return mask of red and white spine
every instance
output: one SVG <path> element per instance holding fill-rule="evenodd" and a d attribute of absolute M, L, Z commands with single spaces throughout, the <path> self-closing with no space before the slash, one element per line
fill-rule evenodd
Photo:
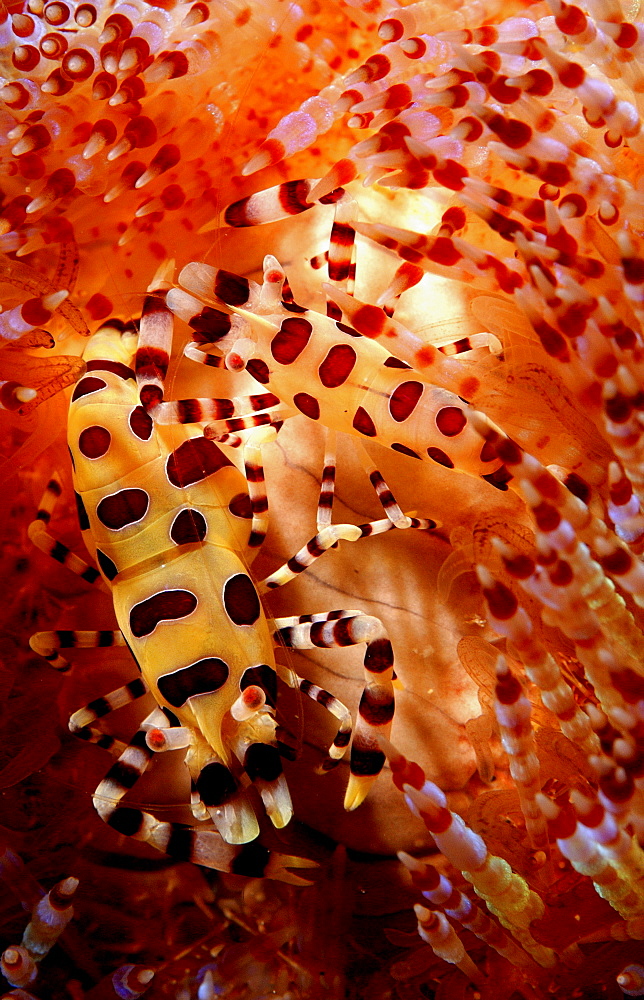
<path fill-rule="evenodd" d="M 536 793 L 541 790 L 541 779 L 534 735 L 531 722 L 531 706 L 519 680 L 510 670 L 505 657 L 499 656 L 496 668 L 497 681 L 495 689 L 494 711 L 499 725 L 502 744 L 508 756 L 510 772 L 518 792 L 520 804 L 531 845 L 538 850 L 548 851 L 548 836 L 546 823 L 535 799 Z"/>
<path fill-rule="evenodd" d="M 420 904 L 415 904 L 414 909 L 418 922 L 418 934 L 432 949 L 437 956 L 454 965 L 473 982 L 480 984 L 484 982 L 484 977 L 467 953 L 462 942 L 444 914 L 439 911 L 431 911 Z"/>
<path fill-rule="evenodd" d="M 434 906 L 440 907 L 450 919 L 457 921 L 495 951 L 516 966 L 534 969 L 534 964 L 530 957 L 484 911 L 459 890 L 454 887 L 450 880 L 431 865 L 414 858 L 404 852 L 398 852 L 399 859 L 409 871 L 413 883 Z"/>
<path fill-rule="evenodd" d="M 22 944 L 37 962 L 47 954 L 73 917 L 74 912 L 71 900 L 79 884 L 77 878 L 69 877 L 54 886 L 40 901 L 33 910 L 31 920 L 23 933 Z"/>

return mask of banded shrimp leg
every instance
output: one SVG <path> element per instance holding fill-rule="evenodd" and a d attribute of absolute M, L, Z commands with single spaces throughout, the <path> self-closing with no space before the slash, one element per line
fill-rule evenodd
<path fill-rule="evenodd" d="M 359 724 L 352 748 L 351 775 L 344 806 L 353 809 L 359 805 L 384 763 L 384 757 L 377 747 L 376 731 L 383 727 L 388 731 L 393 713 L 393 657 L 391 645 L 381 622 L 375 617 L 343 610 L 278 622 L 274 637 L 281 644 L 303 649 L 317 647 L 345 646 L 365 643 L 367 648 L 364 659 L 365 688 L 359 712 Z M 388 518 L 361 526 L 328 524 L 330 476 L 326 475 L 322 488 L 318 519 L 321 529 L 304 549 L 258 586 L 260 591 L 280 586 L 308 567 L 342 537 L 351 540 L 388 530 L 402 520 L 405 527 L 428 529 L 435 527 L 435 522 L 403 516 L 384 484 L 379 497 Z M 196 414 L 202 419 L 210 404 L 210 400 L 186 400 L 165 405 L 161 392 L 146 393 L 154 374 L 148 370 L 144 374 L 141 398 L 148 402 L 150 415 L 161 422 L 190 423 Z M 239 433 L 261 424 L 270 425 L 275 422 L 271 413 L 217 419 L 211 423 L 210 440 L 222 433 Z M 302 685 L 301 678 L 287 674 L 283 677 L 292 685 L 296 684 L 309 696 L 320 702 L 320 689 L 307 683 Z M 341 721 L 340 736 L 331 749 L 330 756 L 335 760 L 343 748 L 349 730 Z M 264 483 L 259 453 L 251 464 L 250 482 Z M 330 701 L 323 692 L 323 704 L 331 710 L 340 708 L 338 701 Z M 145 341 L 138 347 L 144 357 L 151 356 Z M 261 514 L 266 515 L 265 494 L 261 493 Z M 163 307 L 158 303 L 152 307 L 160 314 Z M 162 385 L 162 375 L 156 383 Z M 333 625 L 336 620 L 345 623 Z"/>
<path fill-rule="evenodd" d="M 121 803 L 145 773 L 155 754 L 163 750 L 182 749 L 189 746 L 189 740 L 170 711 L 156 706 L 145 718 L 127 744 L 115 739 L 93 724 L 112 711 L 149 693 L 147 685 L 139 678 L 79 709 L 70 717 L 70 730 L 79 738 L 107 749 L 117 758 L 97 787 L 93 795 L 94 806 L 102 820 L 122 835 L 148 843 L 176 861 L 188 861 L 218 870 L 254 878 L 268 877 L 298 885 L 311 884 L 305 875 L 317 865 L 309 859 L 269 849 L 256 841 L 241 845 L 228 844 L 215 829 L 205 829 L 173 821 L 163 821 L 144 809 Z M 207 815 L 195 818 L 207 819 Z"/>
<path fill-rule="evenodd" d="M 306 179 L 289 181 L 257 192 L 227 206 L 222 215 L 223 224 L 232 228 L 248 228 L 284 220 L 301 214 L 318 206 L 333 206 L 333 220 L 327 252 L 310 258 L 311 269 L 318 270 L 328 263 L 328 282 L 321 285 L 326 301 L 326 313 L 333 319 L 351 324 L 361 335 L 378 340 L 396 357 L 418 371 L 428 370 L 437 383 L 458 393 L 459 381 L 467 377 L 467 368 L 453 359 L 456 355 L 462 360 L 499 354 L 503 347 L 497 337 L 488 332 L 481 332 L 433 347 L 426 338 L 392 318 L 402 294 L 419 283 L 426 272 L 435 272 L 458 280 L 471 281 L 473 275 L 481 276 L 481 254 L 464 241 L 453 237 L 466 222 L 465 213 L 455 205 L 447 209 L 431 235 L 407 234 L 416 239 L 410 247 L 423 250 L 416 265 L 406 259 L 398 267 L 388 286 L 373 305 L 355 298 L 355 240 L 357 232 L 374 244 L 379 243 L 389 249 L 405 231 L 364 223 L 358 219 L 358 205 L 349 190 L 340 186 L 332 190 L 329 177 L 320 180 Z M 295 305 L 290 287 L 286 281 L 283 298 L 284 304 Z M 344 183 L 339 173 L 336 178 L 339 184 Z"/>

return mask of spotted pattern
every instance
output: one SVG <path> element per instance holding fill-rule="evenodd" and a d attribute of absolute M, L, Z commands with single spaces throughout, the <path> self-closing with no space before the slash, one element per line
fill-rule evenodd
<path fill-rule="evenodd" d="M 181 619 L 186 617 L 194 611 L 197 606 L 197 598 L 192 592 L 184 590 L 168 590 L 160 592 L 137 604 L 131 609 L 129 619 L 131 632 L 135 637 L 140 638 L 151 634 L 161 621 L 168 621 Z"/>
<path fill-rule="evenodd" d="M 409 381 L 399 384 L 392 394 L 389 403 L 389 410 L 393 419 L 398 422 L 402 422 L 410 417 L 418 403 L 422 395 L 424 387 L 422 383 L 415 381 Z"/>
<path fill-rule="evenodd" d="M 83 430 L 79 436 L 79 449 L 82 455 L 89 459 L 98 459 L 106 454 L 111 444 L 111 434 L 106 428 L 99 425 L 93 425 Z"/>
<path fill-rule="evenodd" d="M 146 441 L 150 439 L 153 429 L 153 420 L 143 407 L 139 405 L 132 410 L 129 416 L 129 426 L 135 436 L 141 440 Z"/>
<path fill-rule="evenodd" d="M 261 608 L 256 590 L 251 580 L 246 574 L 240 573 L 229 578 L 226 582 L 223 589 L 223 601 L 225 609 L 230 619 L 237 625 L 253 625 L 259 617 Z"/>
<path fill-rule="evenodd" d="M 182 707 L 190 698 L 206 694 L 211 694 L 221 689 L 228 679 L 230 671 L 226 662 L 216 657 L 208 657 L 182 668 L 162 676 L 158 679 L 157 686 L 163 698 L 171 705 L 176 708 Z"/>
<path fill-rule="evenodd" d="M 97 507 L 97 516 L 103 525 L 112 530 L 120 530 L 127 526 L 139 522 L 145 515 L 149 506 L 149 497 L 146 491 L 138 488 L 128 488 L 107 496 L 100 501 Z"/>
<path fill-rule="evenodd" d="M 72 402 L 76 401 L 84 396 L 101 390 L 107 387 L 107 383 L 101 378 L 94 376 L 84 376 L 77 384 L 72 395 Z"/>
<path fill-rule="evenodd" d="M 357 359 L 356 351 L 349 345 L 337 344 L 330 349 L 320 366 L 318 372 L 322 384 L 327 388 L 337 388 L 346 381 L 354 367 Z"/>
<path fill-rule="evenodd" d="M 319 419 L 320 413 L 320 409 L 319 402 L 310 394 L 301 392 L 296 394 L 293 398 L 294 405 L 309 418 L 315 420 Z"/>
<path fill-rule="evenodd" d="M 271 353 L 275 360 L 282 365 L 289 365 L 295 362 L 307 345 L 313 330 L 312 324 L 307 320 L 300 317 L 289 317 L 283 321 L 278 332 L 271 341 Z"/>
<path fill-rule="evenodd" d="M 452 437 L 457 435 L 463 430 L 466 425 L 467 421 L 465 414 L 459 407 L 452 406 L 448 406 L 440 409 L 437 414 L 435 420 L 438 429 L 443 436 Z"/>
<path fill-rule="evenodd" d="M 166 470 L 169 482 L 177 488 L 182 488 L 201 481 L 225 466 L 232 466 L 231 462 L 223 453 L 214 442 L 202 437 L 194 437 L 183 443 L 169 455 L 166 464 Z"/>
<path fill-rule="evenodd" d="M 377 433 L 375 425 L 372 419 L 365 409 L 360 406 L 356 411 L 352 424 L 355 430 L 364 435 L 370 437 L 375 437 Z"/>
<path fill-rule="evenodd" d="M 180 511 L 174 519 L 170 529 L 170 536 L 173 542 L 177 545 L 182 545 L 201 542 L 205 539 L 207 532 L 207 523 L 205 518 L 201 512 L 195 509 L 191 508 Z"/>

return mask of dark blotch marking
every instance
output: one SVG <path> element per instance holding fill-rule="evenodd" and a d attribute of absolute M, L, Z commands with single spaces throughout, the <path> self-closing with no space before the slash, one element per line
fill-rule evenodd
<path fill-rule="evenodd" d="M 118 572 L 116 565 L 108 556 L 99 549 L 97 549 L 97 560 L 100 568 L 106 578 L 111 581 L 117 576 Z"/>
<path fill-rule="evenodd" d="M 207 533 L 207 523 L 205 517 L 197 509 L 184 509 L 178 513 L 172 523 L 170 530 L 170 536 L 175 544 L 180 545 L 202 542 L 205 538 Z"/>
<path fill-rule="evenodd" d="M 180 424 L 184 424 L 197 423 L 203 419 L 201 404 L 195 399 L 185 399 L 183 400 L 177 400 L 177 419 Z M 229 413 L 223 415 L 224 417 L 231 415 L 233 408 L 231 404 Z"/>
<path fill-rule="evenodd" d="M 250 293 L 249 284 L 247 279 L 222 269 L 219 269 L 216 274 L 213 291 L 216 296 L 222 301 L 231 306 L 242 306 L 248 301 Z"/>
<path fill-rule="evenodd" d="M 264 361 L 260 359 L 250 359 L 246 365 L 246 369 L 256 380 L 262 384 L 267 384 L 270 378 L 270 373 L 268 367 Z"/>
<path fill-rule="evenodd" d="M 488 482 L 497 489 L 504 492 L 508 490 L 508 482 L 513 479 L 513 474 L 508 470 L 506 466 L 502 465 L 495 472 L 481 476 L 481 478 Z"/>
<path fill-rule="evenodd" d="M 171 832 L 169 840 L 166 847 L 166 853 L 175 860 L 186 861 L 192 860 L 194 834 L 191 828 L 181 824 L 173 823 L 171 826 Z"/>
<path fill-rule="evenodd" d="M 360 433 L 366 436 L 375 437 L 377 433 L 373 420 L 364 408 L 360 406 L 357 410 L 354 417 L 352 426 Z"/>
<path fill-rule="evenodd" d="M 197 606 L 197 597 L 192 593 L 185 590 L 168 590 L 156 594 L 146 600 L 135 605 L 130 612 L 130 629 L 133 635 L 139 638 L 150 635 L 161 621 L 182 619 L 192 613 Z"/>
<path fill-rule="evenodd" d="M 149 496 L 144 490 L 135 488 L 121 490 L 114 494 L 108 496 L 101 500 L 97 507 L 97 515 L 102 524 L 112 530 L 119 530 L 142 519 L 145 515 L 149 506 Z"/>
<path fill-rule="evenodd" d="M 253 782 L 258 778 L 268 782 L 274 781 L 283 773 L 279 751 L 276 747 L 261 743 L 256 743 L 249 746 L 244 759 L 244 769 Z"/>
<path fill-rule="evenodd" d="M 299 317 L 289 317 L 283 321 L 278 332 L 273 338 L 270 345 L 272 355 L 277 362 L 283 365 L 289 365 L 295 362 L 307 345 L 313 330 L 312 324 L 306 319 Z"/>
<path fill-rule="evenodd" d="M 93 425 L 83 430 L 79 436 L 79 450 L 86 458 L 93 459 L 99 458 L 106 454 L 111 444 L 111 434 L 107 429 L 99 425 Z"/>
<path fill-rule="evenodd" d="M 401 422 L 407 419 L 411 414 L 420 400 L 424 388 L 423 384 L 416 381 L 409 381 L 398 385 L 392 394 L 389 404 L 389 410 L 392 417 L 396 422 Z"/>
<path fill-rule="evenodd" d="M 117 761 L 110 769 L 105 778 L 112 780 L 123 788 L 130 789 L 136 784 L 142 773 L 135 767 L 122 761 Z"/>
<path fill-rule="evenodd" d="M 222 660 L 215 657 L 210 657 L 199 660 L 188 666 L 162 676 L 158 679 L 157 686 L 162 696 L 175 708 L 179 708 L 185 704 L 189 698 L 197 696 L 216 692 L 225 684 L 229 676 L 229 666 Z"/>
<path fill-rule="evenodd" d="M 274 670 L 268 664 L 262 664 L 246 669 L 240 681 L 240 689 L 242 692 L 248 687 L 252 685 L 256 686 L 262 689 L 266 696 L 267 704 L 273 708 L 276 706 L 277 694 L 277 676 Z"/>
<path fill-rule="evenodd" d="M 98 391 L 107 388 L 107 383 L 102 379 L 95 376 L 84 376 L 77 384 L 72 394 L 71 401 L 73 402 L 84 396 Z"/>
<path fill-rule="evenodd" d="M 393 664 L 393 652 L 390 640 L 385 638 L 381 638 L 372 641 L 368 646 L 365 655 L 364 665 L 366 669 L 373 673 L 381 673 L 390 668 Z"/>
<path fill-rule="evenodd" d="M 144 815 L 140 810 L 127 807 L 119 807 L 107 819 L 108 825 L 125 836 L 133 836 L 142 828 Z"/>
<path fill-rule="evenodd" d="M 396 451 L 407 456 L 417 458 L 415 459 L 420 459 L 421 456 L 411 449 L 404 445 L 400 443 L 395 442 L 390 445 L 391 449 Z"/>
<path fill-rule="evenodd" d="M 245 493 L 240 493 L 233 497 L 228 506 L 229 511 L 236 517 L 246 519 L 252 518 L 252 509 L 249 496 Z"/>
<path fill-rule="evenodd" d="M 296 394 L 293 398 L 294 405 L 309 418 L 315 420 L 319 419 L 320 413 L 320 409 L 318 400 L 310 394 L 301 392 Z"/>
<path fill-rule="evenodd" d="M 164 379 L 167 372 L 169 361 L 169 356 L 167 351 L 156 347 L 152 345 L 146 345 L 138 348 L 135 357 L 136 372 L 139 379 L 157 378 Z"/>
<path fill-rule="evenodd" d="M 440 433 L 446 436 L 450 437 L 458 435 L 466 425 L 467 419 L 464 413 L 459 407 L 451 406 L 447 406 L 440 409 L 435 418 L 436 425 Z"/>
<path fill-rule="evenodd" d="M 487 441 L 483 444 L 480 454 L 480 458 L 481 462 L 486 463 L 495 460 L 497 457 L 497 451 L 494 445 L 491 442 Z"/>
<path fill-rule="evenodd" d="M 390 368 L 401 369 L 411 369 L 411 366 L 398 358 L 392 356 L 387 358 L 383 364 L 383 366 Z"/>
<path fill-rule="evenodd" d="M 100 697 L 88 703 L 87 708 L 96 718 L 100 718 L 110 713 L 112 709 L 108 700 L 104 697 Z"/>
<path fill-rule="evenodd" d="M 372 749 L 362 749 L 356 745 L 355 740 L 351 752 L 350 770 L 352 774 L 359 776 L 373 776 L 379 774 L 383 767 L 385 762 L 385 756 L 382 752 Z"/>
<path fill-rule="evenodd" d="M 310 186 L 306 180 L 293 180 L 280 184 L 278 193 L 280 204 L 287 214 L 295 215 L 308 210 L 312 207 L 312 203 L 308 201 L 308 197 Z M 321 203 L 324 203 L 324 199 L 320 199 Z"/>
<path fill-rule="evenodd" d="M 591 487 L 579 476 L 574 472 L 568 474 L 564 482 L 564 486 L 574 495 L 581 499 L 584 503 L 588 504 L 592 495 Z"/>
<path fill-rule="evenodd" d="M 243 846 L 231 865 L 231 873 L 247 877 L 259 878 L 263 877 L 270 858 L 270 851 L 256 840 Z"/>
<path fill-rule="evenodd" d="M 235 625 L 253 625 L 259 617 L 261 608 L 259 598 L 252 582 L 246 574 L 240 573 L 229 578 L 224 585 L 223 594 L 223 601 L 226 612 Z"/>
<path fill-rule="evenodd" d="M 168 720 L 171 727 L 180 727 L 181 723 L 177 716 L 172 713 L 171 710 L 164 706 L 161 706 L 161 709 Z"/>
<path fill-rule="evenodd" d="M 86 509 L 83 502 L 82 498 L 78 492 L 74 491 L 75 500 L 76 502 L 77 514 L 81 531 L 84 531 L 90 529 L 90 524 Z"/>
<path fill-rule="evenodd" d="M 177 488 L 181 488 L 203 480 L 225 466 L 232 466 L 231 462 L 223 453 L 214 442 L 202 437 L 196 437 L 184 442 L 173 452 L 169 456 L 166 463 L 167 476 L 171 484 Z"/>
<path fill-rule="evenodd" d="M 87 363 L 87 371 L 103 371 L 110 372 L 116 375 L 123 380 L 135 379 L 135 374 L 133 369 L 121 363 L 105 359 L 95 359 Z"/>
<path fill-rule="evenodd" d="M 132 410 L 129 416 L 129 426 L 135 436 L 141 440 L 146 441 L 150 439 L 153 429 L 153 420 L 140 404 Z"/>
<path fill-rule="evenodd" d="M 200 312 L 189 320 L 188 324 L 194 332 L 193 341 L 197 343 L 215 343 L 229 332 L 231 325 L 231 320 L 229 316 L 221 311 L 205 305 Z"/>
<path fill-rule="evenodd" d="M 431 447 L 426 450 L 429 457 L 438 464 L 450 469 L 454 468 L 454 464 L 450 458 L 440 449 L 435 447 Z"/>
<path fill-rule="evenodd" d="M 237 789 L 237 784 L 234 777 L 225 765 L 219 762 L 211 762 L 202 769 L 196 783 L 196 788 L 201 800 L 206 807 L 217 807 L 226 803 L 235 793 Z"/>
<path fill-rule="evenodd" d="M 360 701 L 359 710 L 360 717 L 366 722 L 375 727 L 386 725 L 393 719 L 395 711 L 395 703 L 393 697 L 382 703 L 380 703 L 370 697 L 368 692 L 364 692 Z"/>
<path fill-rule="evenodd" d="M 319 367 L 318 372 L 322 384 L 328 388 L 338 387 L 346 381 L 355 365 L 357 357 L 355 350 L 349 345 L 339 344 L 331 348 Z"/>

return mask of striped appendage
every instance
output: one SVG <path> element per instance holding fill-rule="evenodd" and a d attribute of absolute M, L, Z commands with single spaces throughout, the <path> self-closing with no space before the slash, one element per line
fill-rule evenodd
<path fill-rule="evenodd" d="M 81 648 L 103 648 L 113 646 L 124 646 L 125 642 L 120 631 L 85 631 L 58 630 L 36 633 L 30 637 L 30 645 L 33 650 L 45 659 L 54 668 L 61 671 L 67 671 L 70 663 L 57 651 L 61 649 Z"/>
<path fill-rule="evenodd" d="M 77 878 L 70 877 L 58 883 L 43 897 L 33 910 L 31 919 L 24 932 L 22 942 L 32 956 L 38 961 L 48 953 L 74 915 L 72 898 L 79 884 Z"/>
<path fill-rule="evenodd" d="M 260 592 L 282 586 L 310 567 L 321 556 L 341 540 L 356 541 L 362 538 L 384 533 L 399 525 L 386 518 L 361 525 L 345 524 L 331 524 L 320 531 L 290 559 L 266 578 L 259 585 Z M 423 530 L 431 530 L 437 527 L 437 521 L 407 516 L 408 523 L 401 526 Z"/>
<path fill-rule="evenodd" d="M 298 885 L 310 884 L 307 880 L 288 870 L 316 867 L 314 863 L 301 858 L 271 851 L 255 842 L 238 846 L 226 843 L 215 830 L 200 830 L 179 823 L 159 821 L 151 814 L 140 809 L 121 805 L 123 799 L 145 772 L 155 752 L 148 744 L 148 733 L 159 728 L 161 712 L 154 708 L 94 792 L 94 802 L 97 812 L 105 822 L 119 833 L 147 843 L 178 861 L 189 861 L 219 870 L 250 877 L 272 877 Z M 132 685 L 127 685 L 103 699 L 98 699 L 73 715 L 72 719 L 84 726 L 83 731 L 71 730 L 82 736 L 90 717 L 98 718 L 133 699 Z M 198 795 L 202 801 L 206 782 L 202 770 Z"/>
<path fill-rule="evenodd" d="M 182 288 L 172 288 L 167 295 L 168 306 L 195 330 L 215 329 L 209 344 L 201 332 L 195 338 L 202 348 L 212 347 L 223 352 L 226 365 L 238 371 L 240 365 L 283 402 L 282 417 L 297 411 L 329 428 L 372 439 L 400 453 L 479 476 L 498 489 L 506 490 L 510 478 L 495 453 L 481 443 L 469 420 L 470 406 L 464 402 L 479 386 L 467 366 L 431 348 L 376 307 L 363 304 L 337 286 L 324 287 L 344 309 L 352 326 L 282 299 L 276 303 L 273 291 L 275 275 L 282 281 L 283 270 L 275 258 L 269 255 L 264 260 L 264 279 L 261 285 L 233 273 L 196 263 L 188 264 L 178 277 Z M 385 349 L 395 337 L 413 339 L 414 360 L 423 368 L 431 367 L 431 381 Z M 258 421 L 251 419 L 222 421 L 214 427 L 222 432 L 241 430 Z M 221 302 L 231 314 L 215 308 Z M 196 359 L 199 353 L 191 348 L 189 356 Z"/>
<path fill-rule="evenodd" d="M 264 541 L 268 527 L 268 502 L 265 485 L 264 471 L 261 450 L 265 444 L 274 440 L 277 432 L 271 425 L 265 428 L 253 430 L 243 443 L 244 467 L 252 516 L 251 532 L 248 543 L 250 548 L 258 548 Z"/>
<path fill-rule="evenodd" d="M 286 647 L 299 649 L 324 648 L 355 645 L 364 642 L 367 646 L 364 659 L 364 666 L 366 683 L 359 706 L 356 729 L 351 748 L 350 777 L 344 801 L 344 808 L 351 811 L 360 805 L 384 764 L 385 756 L 377 742 L 378 734 L 388 735 L 395 710 L 393 679 L 393 651 L 385 629 L 379 619 L 361 613 L 352 617 L 344 617 L 345 612 L 334 612 L 332 618 L 320 621 L 284 625 L 276 618 L 277 630 L 274 635 L 276 640 Z"/>
<path fill-rule="evenodd" d="M 398 852 L 398 857 L 410 873 L 414 887 L 420 891 L 433 905 L 445 911 L 446 915 L 474 934 L 481 940 L 515 965 L 534 970 L 536 966 L 531 959 L 484 911 L 453 885 L 451 881 L 431 865 L 418 860 L 403 852 Z"/>
<path fill-rule="evenodd" d="M 165 305 L 165 288 L 150 289 L 144 301 L 141 318 L 139 344 L 135 357 L 135 369 L 141 402 L 146 410 L 163 400 L 163 387 L 170 359 L 170 351 L 172 340 L 172 318 Z"/>
<path fill-rule="evenodd" d="M 325 707 L 340 722 L 327 767 L 340 758 L 351 739 L 351 718 L 346 708 L 329 693 L 275 664 L 270 631 L 247 563 L 267 532 L 267 506 L 261 447 L 274 438 L 283 407 L 269 391 L 241 399 L 163 401 L 163 391 L 173 325 L 161 289 L 147 298 L 139 336 L 115 320 L 103 325 L 90 340 L 86 353 L 87 371 L 72 395 L 68 432 L 80 525 L 111 588 L 121 631 L 57 631 L 34 635 L 31 645 L 59 668 L 66 666 L 59 650 L 128 644 L 137 660 L 142 676 L 74 712 L 69 728 L 82 739 L 105 748 L 117 758 L 95 792 L 94 802 L 101 819 L 116 829 L 178 856 L 177 837 L 187 857 L 211 857 L 213 866 L 230 863 L 232 847 L 214 848 L 214 836 L 237 848 L 256 839 L 260 829 L 246 789 L 253 782 L 275 827 L 287 825 L 293 810 L 281 763 L 282 752 L 275 721 L 275 673 Z M 303 642 L 302 629 L 317 646 L 366 643 L 365 668 L 367 678 L 353 750 L 347 809 L 360 804 L 383 761 L 371 730 L 387 727 L 393 713 L 392 650 L 381 623 L 360 613 L 332 613 L 293 622 L 292 645 Z M 191 802 L 195 818 L 213 823 L 218 833 L 186 830 L 122 803 L 156 752 L 183 749 L 192 784 Z M 169 434 L 157 423 L 187 423 L 223 412 L 241 416 L 221 418 L 228 427 L 253 428 L 243 446 L 247 482 L 212 440 L 182 429 Z M 289 565 L 275 585 L 292 578 L 342 537 L 355 539 L 391 529 L 390 518 L 365 525 L 329 525 Z M 149 693 L 160 703 L 128 745 L 102 731 L 100 719 Z M 36 524 L 48 523 L 61 487 L 53 480 L 45 495 Z M 221 610 L 214 624 L 199 581 L 207 579 Z M 325 494 L 332 505 L 333 487 L 329 470 L 334 460 L 328 454 Z M 395 504 L 384 483 L 379 484 L 387 513 Z M 434 523 L 410 517 L 404 526 L 431 528 Z"/>
<path fill-rule="evenodd" d="M 69 548 L 45 530 L 45 525 L 49 524 L 58 501 L 62 493 L 62 486 L 59 478 L 55 473 L 47 484 L 34 520 L 30 524 L 28 528 L 28 535 L 33 544 L 53 559 L 87 582 L 104 590 L 104 585 L 99 571 L 73 552 Z M 65 669 L 66 661 L 50 661 L 59 669 Z"/>

